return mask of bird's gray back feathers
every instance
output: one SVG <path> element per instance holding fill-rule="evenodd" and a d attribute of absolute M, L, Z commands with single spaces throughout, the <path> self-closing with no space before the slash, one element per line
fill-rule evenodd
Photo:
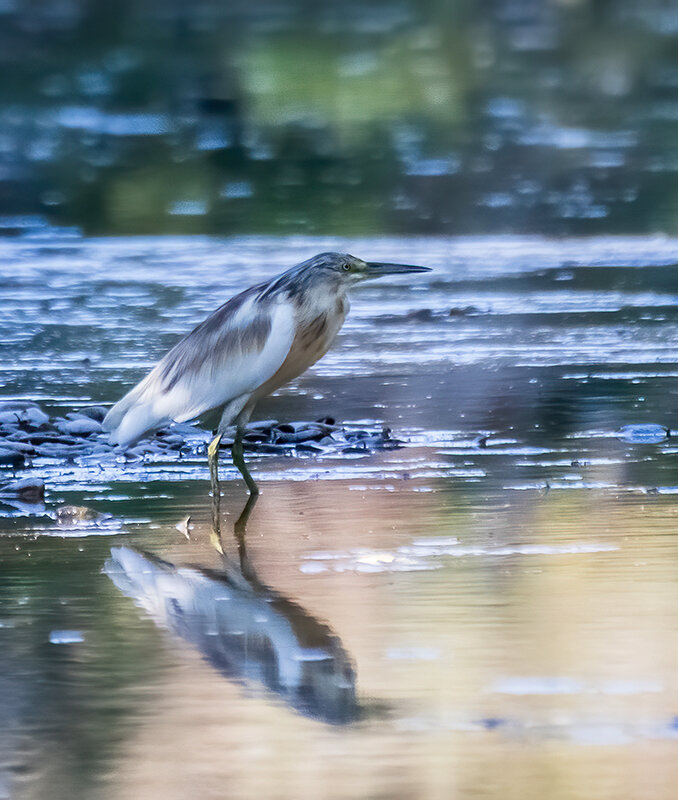
<path fill-rule="evenodd" d="M 343 322 L 348 306 L 336 265 L 342 254 L 321 254 L 266 282 L 251 287 L 226 302 L 169 351 L 148 375 L 110 410 L 104 421 L 104 428 L 111 432 L 113 441 L 128 444 L 139 439 L 146 431 L 172 421 L 184 421 L 196 417 L 213 408 L 233 403 L 233 408 L 243 409 L 251 396 L 253 401 L 302 372 L 324 354 Z M 244 402 L 233 402 L 240 397 Z"/>

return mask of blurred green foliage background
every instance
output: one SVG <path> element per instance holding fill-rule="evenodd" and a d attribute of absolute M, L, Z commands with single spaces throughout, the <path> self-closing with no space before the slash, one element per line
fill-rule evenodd
<path fill-rule="evenodd" d="M 5 231 L 22 230 L 45 219 L 98 234 L 187 232 L 236 233 L 466 233 L 539 232 L 555 234 L 674 231 L 678 228 L 678 3 L 667 0 L 365 0 L 317 3 L 310 0 L 111 0 L 0 0 L 0 213 Z"/>

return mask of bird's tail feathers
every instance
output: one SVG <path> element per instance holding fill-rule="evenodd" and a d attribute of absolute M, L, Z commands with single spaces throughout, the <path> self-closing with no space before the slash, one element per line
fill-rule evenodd
<path fill-rule="evenodd" d="M 135 442 L 151 429 L 160 427 L 171 420 L 158 414 L 153 403 L 143 401 L 137 386 L 113 406 L 108 412 L 102 424 L 104 430 L 110 432 L 110 443 L 127 446 Z"/>

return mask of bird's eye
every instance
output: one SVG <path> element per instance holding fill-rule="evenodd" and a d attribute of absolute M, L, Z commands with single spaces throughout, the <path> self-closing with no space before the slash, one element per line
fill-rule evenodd
<path fill-rule="evenodd" d="M 342 270 L 346 272 L 352 271 L 351 270 L 351 266 L 349 263 L 346 263 L 342 264 Z"/>

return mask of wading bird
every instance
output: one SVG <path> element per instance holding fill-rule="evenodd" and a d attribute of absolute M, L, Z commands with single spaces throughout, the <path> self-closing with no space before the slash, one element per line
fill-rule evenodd
<path fill-rule="evenodd" d="M 258 495 L 258 488 L 244 461 L 242 440 L 244 429 L 258 400 L 302 373 L 326 353 L 344 321 L 349 309 L 348 290 L 362 280 L 395 274 L 430 271 L 425 267 L 363 261 L 348 254 L 322 253 L 267 281 L 251 287 L 226 302 L 167 353 L 144 379 L 110 409 L 103 424 L 113 442 L 127 447 L 148 432 L 172 422 L 186 422 L 214 409 L 223 408 L 216 435 L 208 447 L 208 458 L 213 495 L 218 494 L 218 450 L 224 431 L 235 424 L 236 434 L 232 449 L 233 463 L 241 473 L 250 492 Z"/>

